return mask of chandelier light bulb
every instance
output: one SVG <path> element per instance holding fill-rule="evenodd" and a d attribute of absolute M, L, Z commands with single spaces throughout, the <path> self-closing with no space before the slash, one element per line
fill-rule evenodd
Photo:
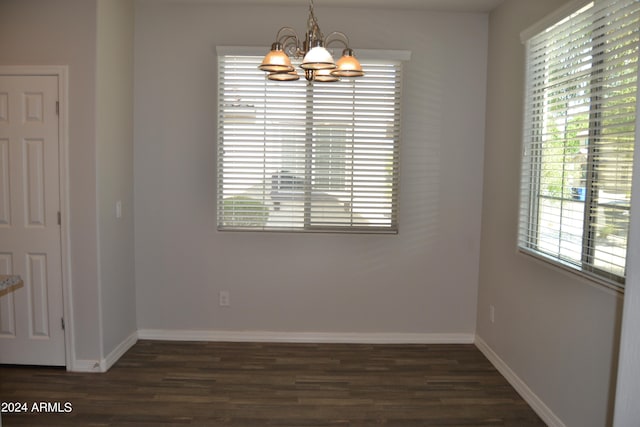
<path fill-rule="evenodd" d="M 272 46 L 271 50 L 264 58 L 259 68 L 264 71 L 271 72 L 287 72 L 292 71 L 295 69 L 292 65 L 290 59 L 287 54 L 283 51 L 281 43 L 276 42 Z"/>
<path fill-rule="evenodd" d="M 336 64 L 336 69 L 330 72 L 333 76 L 342 77 L 360 77 L 364 75 L 360 62 L 356 59 L 353 53 L 352 49 L 347 48 L 343 50 L 343 55 Z"/>
<path fill-rule="evenodd" d="M 285 72 L 276 72 L 270 73 L 268 74 L 268 78 L 269 80 L 278 81 L 292 81 L 299 80 L 300 76 L 298 74 L 295 70 L 291 70 L 293 71 Z"/>
<path fill-rule="evenodd" d="M 327 69 L 332 69 L 336 68 L 335 62 L 331 54 L 327 49 L 320 45 L 312 48 L 304 57 L 301 67 L 304 69 L 318 70 Z"/>
<path fill-rule="evenodd" d="M 315 70 L 314 73 L 313 79 L 314 81 L 323 82 L 334 82 L 339 81 L 339 77 L 332 74 L 331 70 L 329 69 L 323 69 L 319 70 Z"/>

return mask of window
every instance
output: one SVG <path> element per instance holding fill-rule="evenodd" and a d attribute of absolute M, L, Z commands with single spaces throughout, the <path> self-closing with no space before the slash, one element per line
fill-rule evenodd
<path fill-rule="evenodd" d="M 526 41 L 527 74 L 526 78 L 525 117 L 519 236 L 519 246 L 522 250 L 585 274 L 615 288 L 624 287 L 634 147 L 637 120 L 636 107 L 638 68 L 638 49 L 640 45 L 640 2 L 633 0 L 607 0 L 592 2 Z"/>
<path fill-rule="evenodd" d="M 224 48 L 218 50 L 218 165 L 217 182 L 218 226 L 220 230 L 344 231 L 355 232 L 397 232 L 399 118 L 401 61 L 370 61 L 359 57 L 366 73 L 365 77 L 332 83 L 308 83 L 303 79 L 293 82 L 277 82 L 266 79 L 265 73 L 257 69 L 263 55 L 240 55 L 226 52 L 237 48 Z"/>

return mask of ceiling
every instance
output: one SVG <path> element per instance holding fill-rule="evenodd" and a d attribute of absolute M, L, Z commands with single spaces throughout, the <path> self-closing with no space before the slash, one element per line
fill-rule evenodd
<path fill-rule="evenodd" d="M 459 12 L 489 12 L 505 0 L 314 0 L 315 8 L 319 9 L 324 6 L 329 7 L 357 7 L 429 10 Z M 179 2 L 197 2 L 218 4 L 251 5 L 264 5 L 305 6 L 309 4 L 309 0 L 168 0 Z"/>

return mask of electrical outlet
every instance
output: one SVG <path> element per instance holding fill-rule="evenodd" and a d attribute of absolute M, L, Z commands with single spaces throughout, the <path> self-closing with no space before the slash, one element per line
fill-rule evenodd
<path fill-rule="evenodd" d="M 489 309 L 489 313 L 490 321 L 492 324 L 495 323 L 495 309 L 494 305 L 490 305 Z"/>
<path fill-rule="evenodd" d="M 225 290 L 219 292 L 219 305 L 225 307 L 230 306 L 230 292 Z"/>

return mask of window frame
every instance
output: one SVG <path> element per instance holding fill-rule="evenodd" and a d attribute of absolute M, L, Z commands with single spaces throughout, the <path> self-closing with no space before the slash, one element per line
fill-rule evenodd
<path fill-rule="evenodd" d="M 538 36 L 566 22 L 573 24 L 572 18 L 589 5 L 603 3 L 599 0 L 579 0 L 570 3 L 522 33 L 521 40 L 525 47 L 526 74 L 525 78 L 523 134 L 522 139 L 522 166 L 518 228 L 518 251 L 585 278 L 618 292 L 623 292 L 626 274 L 626 264 L 622 276 L 595 266 L 594 258 L 596 249 L 595 234 L 597 223 L 597 209 L 604 205 L 598 201 L 598 183 L 610 183 L 607 179 L 598 177 L 599 145 L 599 132 L 603 129 L 599 106 L 602 101 L 602 97 L 593 95 L 593 88 L 589 93 L 588 129 L 590 134 L 586 137 L 585 186 L 576 200 L 584 201 L 580 258 L 579 263 L 562 257 L 560 246 L 556 255 L 542 250 L 540 242 L 543 233 L 539 227 L 541 212 L 539 208 L 543 198 L 553 198 L 552 196 L 543 194 L 542 157 L 546 155 L 542 148 L 543 140 L 534 141 L 535 137 L 528 133 L 534 129 L 534 119 L 528 115 L 533 111 L 545 108 L 541 102 L 547 94 L 545 91 L 551 86 L 544 86 L 539 99 L 535 99 L 533 78 L 539 76 L 532 71 L 532 58 L 530 42 Z M 638 135 L 638 118 L 640 114 L 638 107 L 638 85 L 640 80 L 638 66 L 638 48 L 636 47 L 634 56 L 635 62 L 635 134 Z M 603 64 L 603 60 L 595 55 L 590 55 L 590 65 L 592 70 Z M 585 73 L 588 86 L 593 84 L 594 75 L 593 71 Z M 629 218 L 626 222 L 627 232 L 624 249 L 627 254 L 629 245 L 628 234 Z M 538 111 L 535 116 L 545 121 L 541 126 L 546 126 L 546 118 Z M 596 52 L 597 37 L 589 39 L 594 43 L 591 52 Z M 598 28 L 597 19 L 588 22 L 593 28 Z M 627 206 L 620 208 L 630 213 L 630 199 Z M 564 113 L 569 116 L 571 107 L 567 106 Z M 562 160 L 563 169 L 569 164 L 567 160 Z M 560 216 L 564 218 L 565 208 L 561 207 Z M 566 229 L 560 224 L 559 232 L 564 233 Z M 604 84 L 600 82 L 595 89 L 602 89 Z M 630 172 L 628 180 L 630 186 L 633 177 Z M 564 189 L 561 198 L 566 201 Z M 634 20 L 639 12 L 634 10 Z M 636 169 L 632 159 L 631 168 Z M 611 209 L 619 209 L 616 205 Z M 546 47 L 545 53 L 551 48 Z M 558 245 L 562 244 L 560 237 Z"/>
<path fill-rule="evenodd" d="M 312 165 L 309 160 L 314 155 L 319 156 L 317 147 L 322 138 L 316 128 L 318 124 L 313 115 L 305 108 L 306 137 L 292 144 L 303 144 L 305 160 L 302 173 L 286 175 L 286 168 L 281 167 L 278 171 L 279 175 L 272 175 L 267 183 L 267 166 L 259 166 L 263 173 L 263 187 L 271 186 L 272 193 L 291 181 L 299 191 L 295 194 L 305 199 L 301 202 L 304 206 L 304 221 L 295 220 L 293 215 L 289 225 L 277 226 L 267 224 L 271 211 L 279 203 L 263 201 L 273 196 L 263 196 L 262 205 L 268 209 L 263 225 L 250 224 L 245 226 L 239 225 L 225 225 L 224 220 L 226 210 L 223 177 L 224 160 L 223 156 L 224 142 L 222 133 L 224 126 L 221 110 L 224 109 L 222 97 L 224 80 L 220 75 L 222 71 L 221 59 L 227 56 L 236 57 L 258 57 L 255 68 L 257 73 L 265 78 L 265 84 L 278 84 L 274 82 L 266 82 L 266 75 L 256 68 L 264 52 L 264 48 L 219 46 L 216 48 L 218 61 L 218 99 L 217 103 L 218 113 L 218 131 L 216 173 L 217 179 L 216 192 L 217 215 L 216 222 L 218 231 L 298 232 L 398 234 L 399 179 L 400 121 L 402 74 L 402 63 L 410 59 L 410 51 L 398 51 L 358 50 L 358 57 L 363 62 L 384 60 L 397 66 L 397 82 L 394 119 L 393 171 L 390 194 L 391 212 L 388 225 L 362 225 L 362 220 L 354 222 L 353 218 L 357 213 L 352 206 L 353 194 L 350 201 L 344 204 L 347 215 L 352 217 L 349 226 L 333 218 L 334 223 L 312 222 L 313 209 L 317 208 L 318 189 L 323 185 L 313 183 Z M 309 104 L 309 97 L 318 96 L 307 86 L 305 90 L 305 102 Z M 336 158 L 321 159 L 314 160 L 319 166 L 323 161 L 328 161 L 331 167 Z M 340 179 L 330 175 L 321 175 L 320 179 Z M 331 129 L 326 128 L 328 140 L 332 138 Z M 320 83 L 321 87 L 331 87 L 331 83 Z M 348 141 L 338 148 L 343 149 L 350 143 Z M 324 186 L 333 184 L 325 181 Z M 351 145 L 358 144 L 352 139 Z M 286 81 L 282 86 L 288 86 Z M 359 122 L 354 122 L 353 127 Z"/>

